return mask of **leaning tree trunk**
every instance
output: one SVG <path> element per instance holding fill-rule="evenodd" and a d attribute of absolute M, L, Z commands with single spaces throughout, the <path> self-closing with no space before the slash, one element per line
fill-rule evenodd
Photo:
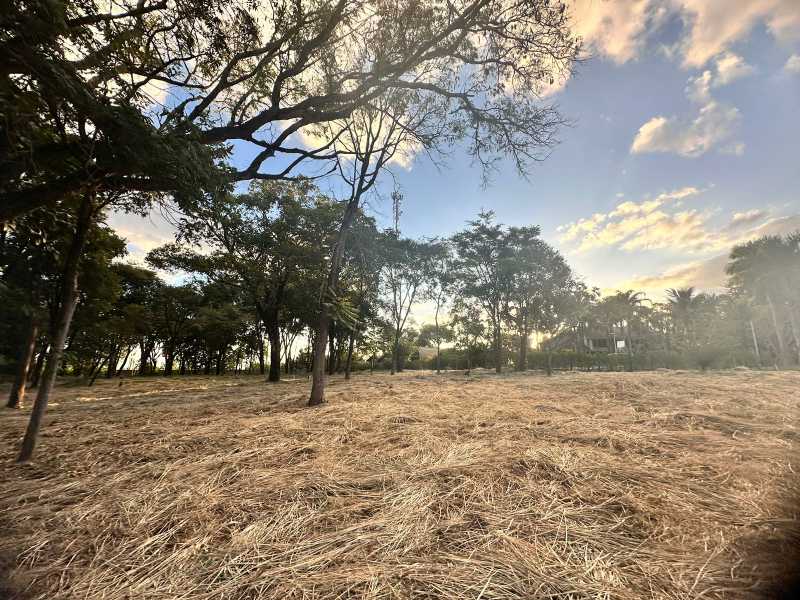
<path fill-rule="evenodd" d="M 88 195 L 83 198 L 79 209 L 75 232 L 65 262 L 64 275 L 57 321 L 42 378 L 32 410 L 17 462 L 26 462 L 32 457 L 41 424 L 58 371 L 78 298 L 78 280 L 80 259 L 85 246 L 92 218 L 92 199 Z"/>
<path fill-rule="evenodd" d="M 21 407 L 24 399 L 26 383 L 36 344 L 38 326 L 33 315 L 31 317 L 28 328 L 25 342 L 21 348 L 19 359 L 16 370 L 15 379 L 10 392 L 7 404 L 7 408 L 17 409 Z"/>
<path fill-rule="evenodd" d="M 357 214 L 360 195 L 356 195 L 348 201 L 331 259 L 325 286 L 320 299 L 320 314 L 313 349 L 314 353 L 312 367 L 312 387 L 308 405 L 313 406 L 321 404 L 325 401 L 324 397 L 325 375 L 325 352 L 331 315 L 328 294 L 336 294 L 341 266 L 343 259 L 347 235 Z"/>

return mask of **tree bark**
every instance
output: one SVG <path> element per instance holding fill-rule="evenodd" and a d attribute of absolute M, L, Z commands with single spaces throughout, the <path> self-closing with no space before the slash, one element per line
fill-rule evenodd
<path fill-rule="evenodd" d="M 91 224 L 93 211 L 92 197 L 87 194 L 82 200 L 79 209 L 75 232 L 66 258 L 57 323 L 47 358 L 42 380 L 36 396 L 17 462 L 27 462 L 32 457 L 41 424 L 63 355 L 65 344 L 78 299 L 78 284 L 80 259 L 85 246 Z"/>
<path fill-rule="evenodd" d="M 325 348 L 327 344 L 328 330 L 331 317 L 327 294 L 336 294 L 341 266 L 343 259 L 347 235 L 357 214 L 360 195 L 356 194 L 349 201 L 345 211 L 331 259 L 326 283 L 320 299 L 320 313 L 314 345 L 314 354 L 312 368 L 312 387 L 309 399 L 308 406 L 314 406 L 324 403 L 325 371 Z"/>
<path fill-rule="evenodd" d="M 24 399 L 28 374 L 32 361 L 35 349 L 38 329 L 38 325 L 32 315 L 28 327 L 26 339 L 21 349 L 19 358 L 16 370 L 15 379 L 10 392 L 7 404 L 7 408 L 17 409 L 21 407 Z"/>

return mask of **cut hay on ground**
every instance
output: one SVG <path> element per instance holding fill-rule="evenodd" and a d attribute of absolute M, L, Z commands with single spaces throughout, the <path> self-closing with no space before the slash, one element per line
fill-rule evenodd
<path fill-rule="evenodd" d="M 25 413 L 1 414 L 0 553 L 8 574 L 4 584 L 10 597 L 52 599 L 321 599 L 350 598 L 613 599 L 764 598 L 784 584 L 794 570 L 798 537 L 797 415 L 800 408 L 800 373 L 737 372 L 706 374 L 685 373 L 530 375 L 358 375 L 351 383 L 333 380 L 327 406 L 305 409 L 306 379 L 269 386 L 256 378 L 143 379 L 58 389 L 33 464 L 20 467 L 11 463 L 26 420 Z"/>

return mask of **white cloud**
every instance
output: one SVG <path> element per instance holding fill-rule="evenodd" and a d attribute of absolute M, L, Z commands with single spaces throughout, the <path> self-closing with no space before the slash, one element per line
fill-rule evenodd
<path fill-rule="evenodd" d="M 736 107 L 716 101 L 712 96 L 711 90 L 728 84 L 755 71 L 739 56 L 726 51 L 717 59 L 713 69 L 706 69 L 701 74 L 689 78 L 685 91 L 690 100 L 700 105 L 698 114 L 693 118 L 686 118 L 658 116 L 651 119 L 642 125 L 635 136 L 630 150 L 633 154 L 654 152 L 673 153 L 686 157 L 697 157 L 716 147 L 723 153 L 741 155 L 744 151 L 744 143 L 732 140 L 740 120 L 740 113 Z"/>
<path fill-rule="evenodd" d="M 784 70 L 790 73 L 800 73 L 800 54 L 792 54 L 784 65 Z"/>
<path fill-rule="evenodd" d="M 768 216 L 768 211 L 761 209 L 752 209 L 747 211 L 734 213 L 729 224 L 728 224 L 727 229 L 736 229 L 745 226 L 751 225 L 756 222 L 763 220 Z"/>
<path fill-rule="evenodd" d="M 641 126 L 634 139 L 631 148 L 633 154 L 657 152 L 675 153 L 685 157 L 696 157 L 701 155 L 731 139 L 740 120 L 740 114 L 737 108 L 711 100 L 701 108 L 698 115 L 694 119 L 687 121 L 674 117 L 656 116 Z M 733 147 L 742 152 L 744 148 L 741 143 L 737 143 Z"/>
<path fill-rule="evenodd" d="M 697 228 L 702 222 L 696 211 L 685 211 L 674 214 L 670 214 L 661 209 L 667 206 L 680 206 L 683 200 L 701 193 L 696 187 L 687 187 L 660 194 L 654 198 L 648 198 L 638 202 L 630 201 L 621 202 L 609 213 L 596 213 L 589 218 L 570 223 L 557 228 L 561 242 L 577 242 L 577 251 L 582 252 L 603 246 L 618 246 L 627 250 L 661 247 L 665 247 L 679 240 L 691 245 L 697 238 Z"/>
<path fill-rule="evenodd" d="M 712 225 L 711 219 L 718 211 L 702 211 L 684 208 L 684 200 L 700 195 L 704 191 L 694 187 L 684 187 L 636 202 L 627 200 L 620 203 L 607 213 L 599 213 L 558 227 L 559 241 L 569 245 L 578 253 L 601 248 L 614 248 L 626 252 L 667 249 L 684 255 L 712 253 L 730 249 L 733 245 L 764 235 L 783 234 L 800 228 L 800 214 L 772 218 L 769 210 L 761 208 L 738 211 L 731 214 L 727 223 Z"/>
<path fill-rule="evenodd" d="M 752 66 L 748 64 L 739 56 L 730 52 L 725 52 L 716 59 L 716 70 L 717 74 L 713 84 L 716 87 L 727 85 L 738 79 L 752 74 L 755 70 Z"/>
<path fill-rule="evenodd" d="M 621 64 L 639 57 L 650 35 L 670 16 L 677 15 L 684 20 L 684 28 L 675 47 L 668 50 L 671 55 L 680 54 L 686 68 L 701 68 L 711 60 L 728 50 L 736 42 L 746 38 L 755 27 L 762 23 L 777 40 L 784 41 L 800 38 L 800 11 L 796 0 L 670 0 L 666 3 L 662 0 L 572 0 L 569 4 L 574 30 L 583 40 L 590 53 L 600 55 Z"/>
<path fill-rule="evenodd" d="M 698 68 L 730 47 L 733 43 L 745 38 L 757 24 L 764 23 L 775 38 L 784 41 L 800 37 L 800 11 L 796 0 L 673 0 L 672 5 L 684 18 L 686 32 L 679 44 L 684 66 Z"/>
<path fill-rule="evenodd" d="M 602 55 L 620 64 L 629 61 L 638 55 L 644 45 L 647 25 L 657 14 L 654 3 L 649 0 L 633 0 L 612 2 L 597 0 L 573 0 L 570 4 L 570 11 L 575 32 L 583 39 L 585 45 L 590 52 Z"/>

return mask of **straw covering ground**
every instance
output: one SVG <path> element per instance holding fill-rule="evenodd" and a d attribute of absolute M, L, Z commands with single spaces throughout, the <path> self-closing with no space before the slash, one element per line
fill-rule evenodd
<path fill-rule="evenodd" d="M 751 598 L 779 597 L 795 569 L 798 544 L 798 429 L 800 373 L 733 372 L 707 374 L 679 372 L 494 375 L 358 375 L 350 382 L 334 379 L 323 408 L 304 408 L 309 383 L 304 379 L 269 385 L 254 377 L 153 379 L 101 382 L 93 388 L 61 386 L 57 391 L 33 463 L 18 467 L 12 461 L 28 412 L 1 414 L 0 548 L 6 596 L 24 598 L 191 599 L 478 598 L 622 599 Z"/>

